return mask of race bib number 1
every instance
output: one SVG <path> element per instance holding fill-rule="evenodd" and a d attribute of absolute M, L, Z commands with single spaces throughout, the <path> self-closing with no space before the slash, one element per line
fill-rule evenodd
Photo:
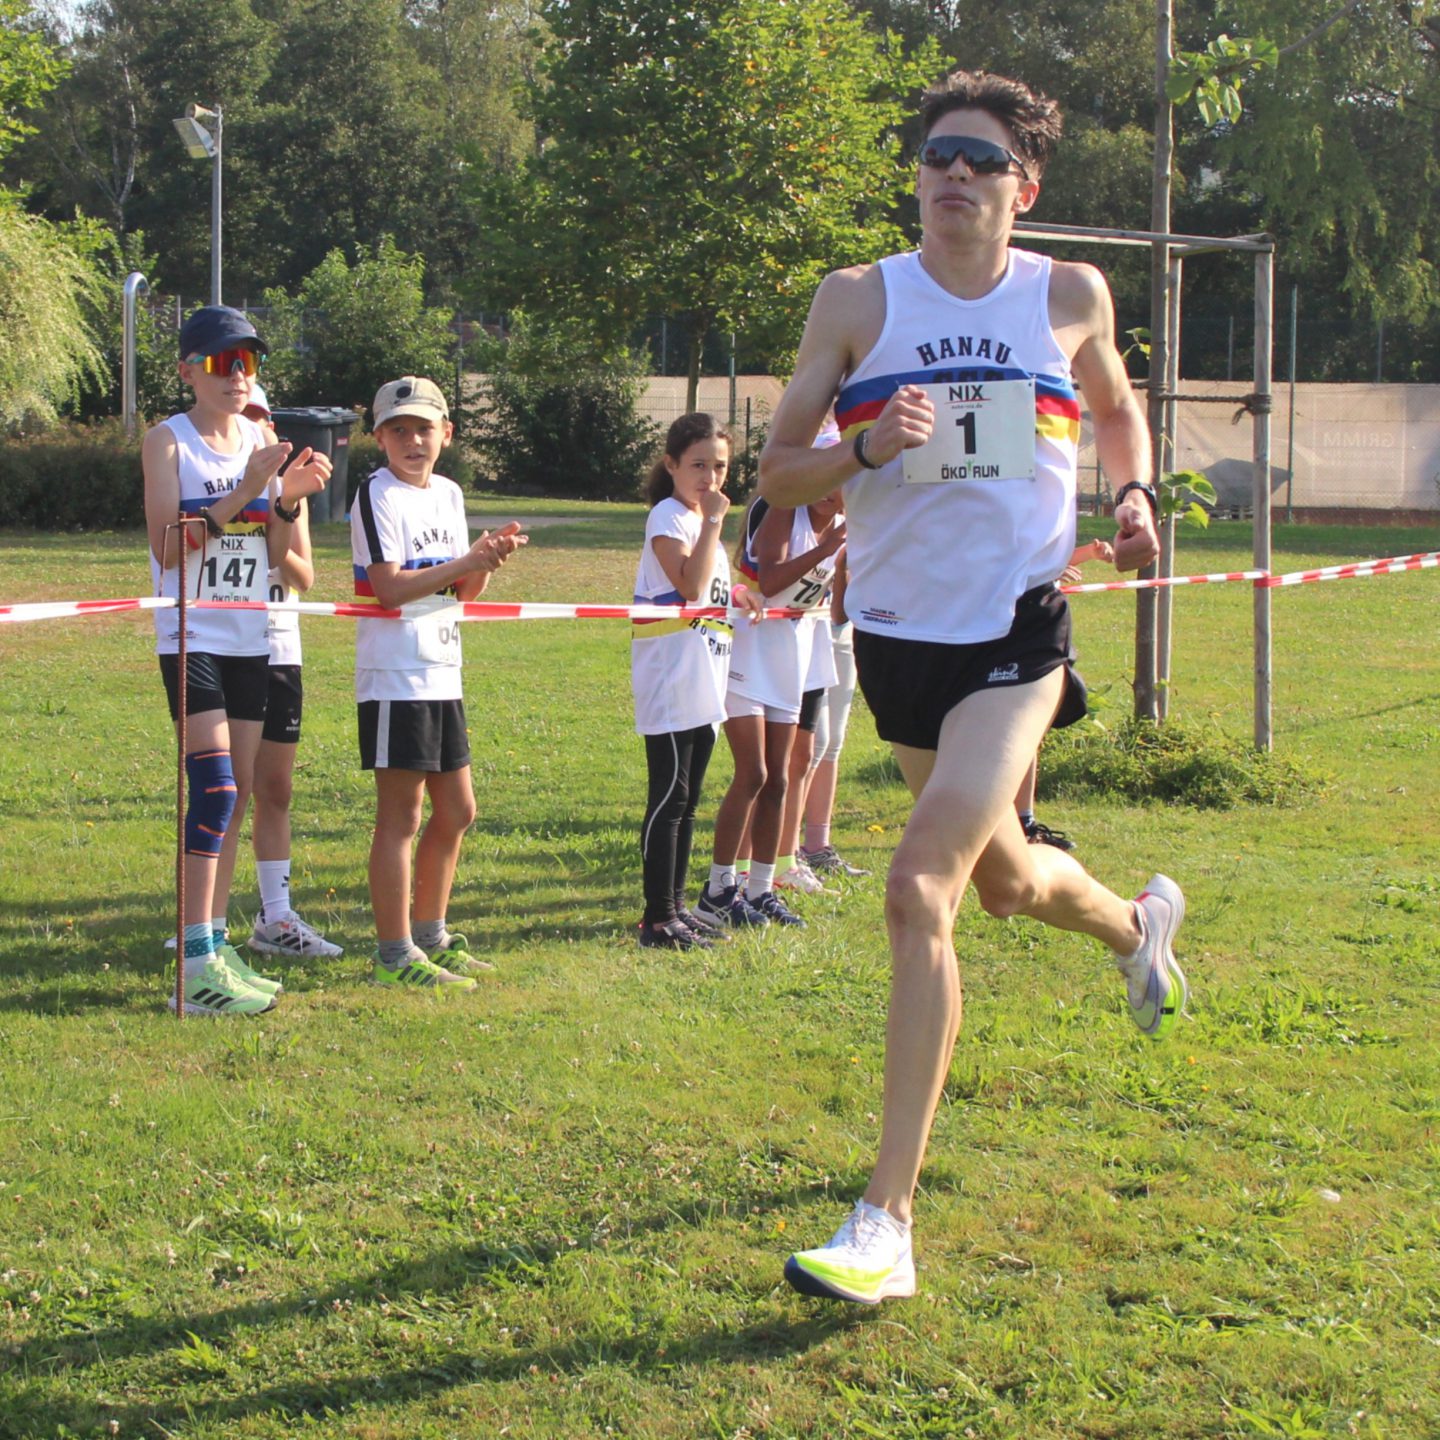
<path fill-rule="evenodd" d="M 902 452 L 903 473 L 906 484 L 1033 480 L 1035 476 L 1035 385 L 1033 379 L 970 381 L 922 386 L 935 407 L 935 429 L 925 445 Z"/>

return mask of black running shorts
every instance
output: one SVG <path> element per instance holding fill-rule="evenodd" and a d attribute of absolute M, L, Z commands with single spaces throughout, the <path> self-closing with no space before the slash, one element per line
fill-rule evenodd
<path fill-rule="evenodd" d="M 1036 682 L 1060 666 L 1069 666 L 1073 660 L 1068 602 L 1052 583 L 1027 592 L 1018 599 L 1011 631 L 996 640 L 967 644 L 944 644 L 855 630 L 854 643 L 859 683 L 882 740 L 918 749 L 937 750 L 941 725 L 951 710 L 972 694 L 989 689 L 1012 688 Z M 1076 693 L 1067 682 L 1067 698 Z M 1065 723 L 1081 717 L 1070 714 Z"/>
<path fill-rule="evenodd" d="M 358 712 L 361 764 L 363 769 L 391 768 L 434 773 L 448 773 L 468 767 L 471 758 L 463 701 L 388 700 L 359 702 Z"/>
<path fill-rule="evenodd" d="M 269 683 L 269 654 L 239 657 L 190 651 L 186 658 L 186 715 L 194 715 L 222 709 L 229 720 L 264 721 Z M 179 659 L 177 654 L 161 654 L 158 658 L 172 721 L 179 717 Z"/>

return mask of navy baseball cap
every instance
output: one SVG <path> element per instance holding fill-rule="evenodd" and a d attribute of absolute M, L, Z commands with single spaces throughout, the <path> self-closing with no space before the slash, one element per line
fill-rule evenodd
<path fill-rule="evenodd" d="M 182 359 L 217 354 L 227 349 L 246 346 L 267 354 L 267 347 L 259 338 L 253 325 L 241 311 L 226 306 L 205 306 L 196 310 L 186 319 L 179 332 L 179 348 Z"/>

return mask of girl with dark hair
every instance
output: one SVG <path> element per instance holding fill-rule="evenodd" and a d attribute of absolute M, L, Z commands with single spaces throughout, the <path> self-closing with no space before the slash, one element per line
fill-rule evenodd
<path fill-rule="evenodd" d="M 719 932 L 695 917 L 685 902 L 695 809 L 720 722 L 724 717 L 733 627 L 728 618 L 716 618 L 637 620 L 632 624 L 632 677 L 637 731 L 645 740 L 648 770 L 648 797 L 641 835 L 645 906 L 639 929 L 641 945 L 670 949 L 707 948 Z M 730 503 L 723 489 L 730 458 L 730 438 L 710 414 L 690 413 L 675 420 L 643 490 L 651 507 L 634 590 L 635 604 L 735 605 L 758 616 L 759 600 L 743 586 L 731 588 L 729 564 L 719 535 Z"/>

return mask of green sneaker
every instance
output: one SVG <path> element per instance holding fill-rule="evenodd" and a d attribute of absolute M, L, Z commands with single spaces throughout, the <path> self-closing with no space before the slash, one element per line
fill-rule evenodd
<path fill-rule="evenodd" d="M 432 988 L 444 990 L 458 989 L 467 990 L 476 988 L 476 981 L 472 978 L 453 973 L 427 958 L 411 961 L 397 969 L 392 969 L 381 963 L 377 954 L 373 967 L 373 980 L 379 985 L 397 988 L 408 987 Z"/>
<path fill-rule="evenodd" d="M 470 952 L 465 935 L 451 933 L 449 946 L 431 953 L 429 958 L 435 963 L 462 977 L 474 977 L 487 972 L 493 972 L 496 967 L 491 963 L 475 956 Z"/>
<path fill-rule="evenodd" d="M 252 988 L 262 993 L 273 997 L 283 991 L 283 983 L 264 976 L 249 966 L 234 946 L 228 940 L 217 946 L 215 953 L 242 979 Z"/>
<path fill-rule="evenodd" d="M 275 1007 L 274 995 L 253 988 L 218 955 L 212 957 L 196 975 L 186 978 L 184 985 L 184 1013 L 188 1015 L 259 1015 Z M 173 989 L 166 1002 L 172 1011 L 177 1008 Z"/>

